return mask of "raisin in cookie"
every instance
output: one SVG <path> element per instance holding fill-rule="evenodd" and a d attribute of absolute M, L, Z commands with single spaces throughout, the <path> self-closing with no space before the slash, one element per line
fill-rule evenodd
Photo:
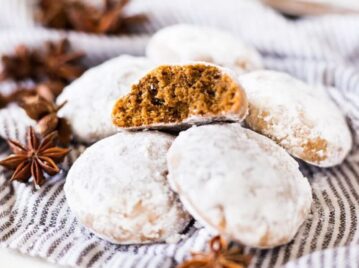
<path fill-rule="evenodd" d="M 115 105 L 113 112 L 113 121 L 116 126 L 123 128 L 163 128 L 184 127 L 193 124 L 202 124 L 214 121 L 242 121 L 247 113 L 247 101 L 245 93 L 235 76 L 230 71 L 211 64 L 197 62 L 183 65 L 163 65 L 158 67 L 151 71 L 141 78 L 139 82 L 133 85 L 131 92 L 127 95 L 120 98 Z"/>
<path fill-rule="evenodd" d="M 184 229 L 191 218 L 184 210 L 175 193 L 171 191 L 167 181 L 166 153 L 173 140 L 172 136 L 157 132 L 122 132 L 104 139 L 91 146 L 78 158 L 69 171 L 64 189 L 68 204 L 81 223 L 102 238 L 117 244 L 139 244 L 156 242 L 173 239 Z"/>
<path fill-rule="evenodd" d="M 239 39 L 229 33 L 221 31 L 216 29 L 200 26 L 181 24 L 167 27 L 157 32 L 151 39 L 147 46 L 146 53 L 149 58 L 156 62 L 161 64 L 168 63 L 175 63 L 193 61 L 203 61 L 212 63 L 232 69 L 237 72 L 241 73 L 262 68 L 263 64 L 259 53 L 254 49 L 246 45 Z"/>
<path fill-rule="evenodd" d="M 200 223 L 230 239 L 251 247 L 270 248 L 287 243 L 292 240 L 300 227 L 309 214 L 312 200 L 311 188 L 307 180 L 299 171 L 297 162 L 282 148 L 266 137 L 247 129 L 242 128 L 238 123 L 218 125 L 209 125 L 191 128 L 181 133 L 172 144 L 167 156 L 169 174 L 168 178 L 172 189 L 178 193 L 185 207 Z"/>
<path fill-rule="evenodd" d="M 344 116 L 339 109 L 330 99 L 322 88 L 314 88 L 294 78 L 287 74 L 273 71 L 256 71 L 239 77 L 241 82 L 247 92 L 250 110 L 246 122 L 252 129 L 271 138 L 286 149 L 290 153 L 294 156 L 314 165 L 325 167 L 333 166 L 341 163 L 352 147 L 352 138 Z"/>
<path fill-rule="evenodd" d="M 131 88 L 131 84 L 141 77 L 146 72 L 154 66 L 148 60 L 140 57 L 134 57 L 125 55 L 110 60 L 85 72 L 81 77 L 65 88 L 62 94 L 58 97 L 57 102 L 60 103 L 67 101 L 69 102 L 59 111 L 59 116 L 67 118 L 71 124 L 75 138 L 79 141 L 87 143 L 91 143 L 116 133 L 116 129 L 111 122 L 111 110 L 117 98 L 128 93 Z"/>

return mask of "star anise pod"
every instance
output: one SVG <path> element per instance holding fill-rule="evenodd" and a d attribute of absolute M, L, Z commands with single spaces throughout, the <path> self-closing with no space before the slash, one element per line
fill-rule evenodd
<path fill-rule="evenodd" d="M 192 253 L 192 258 L 188 260 L 177 266 L 177 268 L 244 268 L 248 266 L 251 260 L 251 256 L 243 254 L 243 250 L 238 247 L 230 247 L 220 236 L 216 236 L 209 241 L 210 252 L 206 253 Z"/>
<path fill-rule="evenodd" d="M 0 94 L 0 109 L 5 107 L 9 104 L 14 102 L 17 103 L 23 99 L 25 97 L 34 95 L 36 91 L 35 92 L 34 88 L 24 88 L 20 87 L 16 89 L 10 94 L 6 95 L 4 95 Z"/>
<path fill-rule="evenodd" d="M 80 63 L 80 59 L 84 56 L 84 52 L 72 52 L 70 48 L 70 44 L 67 39 L 63 39 L 58 42 L 46 42 L 44 47 L 36 49 L 30 49 L 24 45 L 18 45 L 13 55 L 5 55 L 1 57 L 2 65 L 2 71 L 0 75 L 0 80 L 11 79 L 18 81 L 27 79 L 31 79 L 37 82 L 58 81 L 66 84 L 81 75 L 85 69 Z"/>
<path fill-rule="evenodd" d="M 47 135 L 42 140 L 37 136 L 32 128 L 30 127 L 27 132 L 27 142 L 26 146 L 21 145 L 18 141 L 8 140 L 8 143 L 13 153 L 5 159 L 0 161 L 0 165 L 14 171 L 11 177 L 10 181 L 28 182 L 31 177 L 33 177 L 33 183 L 39 187 L 45 182 L 45 173 L 51 176 L 57 174 L 60 170 L 57 164 L 62 162 L 69 151 L 69 149 L 62 148 L 55 146 L 55 142 L 57 133 L 53 132 Z"/>
<path fill-rule="evenodd" d="M 41 0 L 38 5 L 37 18 L 41 24 L 47 27 L 61 29 L 69 29 L 86 32 L 101 34 L 116 34 L 124 32 L 128 30 L 130 26 L 142 23 L 146 21 L 147 17 L 142 14 L 127 16 L 124 15 L 124 8 L 129 2 L 129 0 L 104 0 L 103 8 L 96 8 L 87 4 L 82 1 L 74 0 L 60 0 L 56 1 L 50 0 Z"/>
<path fill-rule="evenodd" d="M 56 98 L 62 91 L 65 86 L 64 82 L 58 81 L 45 81 L 47 82 L 40 83 L 32 87 L 19 87 L 10 94 L 5 96 L 0 94 L 0 109 L 1 108 L 10 103 L 17 103 L 21 105 L 22 101 L 23 103 L 24 98 L 38 95 L 50 102 L 54 102 Z"/>
<path fill-rule="evenodd" d="M 27 88 L 19 87 L 10 94 L 6 96 L 7 101 L 8 105 L 10 103 L 18 103 L 24 98 L 28 96 L 32 96 L 35 94 L 36 94 L 35 88 Z"/>
<path fill-rule="evenodd" d="M 60 95 L 63 90 L 65 86 L 65 83 L 61 81 L 57 80 L 50 80 L 45 82 L 44 82 L 37 85 L 36 86 L 34 89 L 35 92 L 42 97 L 47 100 L 52 102 L 56 99 L 58 95 Z"/>
<path fill-rule="evenodd" d="M 8 100 L 7 99 L 4 95 L 0 93 L 0 109 L 6 107 L 8 103 Z"/>
<path fill-rule="evenodd" d="M 68 145 L 71 139 L 71 128 L 69 124 L 66 119 L 58 117 L 57 112 L 67 103 L 65 102 L 60 105 L 57 105 L 53 102 L 46 99 L 39 95 L 35 95 L 33 96 L 28 96 L 22 99 L 22 100 L 19 104 L 25 111 L 29 117 L 37 122 L 37 129 L 40 134 L 44 136 L 54 131 L 57 131 L 60 144 L 64 145 Z"/>

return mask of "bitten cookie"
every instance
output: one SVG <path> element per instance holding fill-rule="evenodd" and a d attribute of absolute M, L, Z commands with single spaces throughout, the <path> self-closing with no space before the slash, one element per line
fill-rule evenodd
<path fill-rule="evenodd" d="M 239 39 L 229 33 L 215 29 L 201 26 L 180 24 L 167 27 L 159 31 L 152 37 L 147 46 L 146 53 L 149 58 L 156 62 L 161 64 L 168 63 L 176 63 L 192 61 L 203 61 L 212 63 L 232 69 L 237 72 L 240 73 L 263 68 L 261 57 L 257 51 L 245 44 Z"/>
<path fill-rule="evenodd" d="M 173 140 L 172 136 L 157 132 L 122 132 L 104 139 L 89 147 L 74 163 L 68 174 L 64 188 L 68 204 L 81 223 L 102 238 L 117 244 L 139 244 L 157 242 L 175 239 L 178 235 L 188 224 L 190 217 L 184 210 L 175 193 L 171 191 L 167 181 L 166 153 Z"/>
<path fill-rule="evenodd" d="M 322 88 L 314 88 L 294 78 L 287 74 L 273 71 L 258 71 L 240 76 L 240 81 L 247 93 L 250 109 L 246 122 L 252 129 L 274 140 L 294 156 L 314 165 L 325 167 L 333 166 L 341 163 L 352 147 L 352 138 L 344 116 L 339 109 L 330 99 Z"/>
<path fill-rule="evenodd" d="M 235 76 L 230 71 L 217 66 L 205 63 L 198 62 L 182 65 L 163 65 L 158 67 L 151 71 L 141 78 L 139 82 L 133 85 L 131 92 L 127 95 L 120 98 L 115 105 L 113 112 L 113 123 L 117 126 L 123 128 L 162 128 L 185 127 L 194 124 L 202 124 L 214 121 L 242 121 L 247 113 L 247 101 L 245 93 Z"/>
<path fill-rule="evenodd" d="M 64 89 L 63 93 L 58 97 L 57 101 L 59 104 L 67 100 L 67 104 L 59 111 L 59 116 L 66 118 L 71 124 L 75 138 L 80 141 L 87 143 L 91 143 L 116 133 L 116 129 L 111 122 L 111 114 L 112 108 L 117 98 L 130 92 L 131 84 L 135 82 L 150 69 L 154 67 L 146 58 L 134 57 L 125 55 L 110 60 L 96 67 L 92 68 L 85 73 L 78 79 Z"/>
<path fill-rule="evenodd" d="M 308 216 L 312 200 L 311 189 L 307 180 L 299 171 L 297 162 L 287 154 L 285 150 L 266 137 L 247 129 L 242 128 L 237 122 L 233 124 L 213 125 L 194 127 L 179 134 L 168 152 L 167 158 L 169 173 L 168 177 L 172 189 L 178 193 L 185 207 L 200 223 L 230 239 L 251 247 L 270 248 L 287 243 L 292 240 L 301 225 Z"/>

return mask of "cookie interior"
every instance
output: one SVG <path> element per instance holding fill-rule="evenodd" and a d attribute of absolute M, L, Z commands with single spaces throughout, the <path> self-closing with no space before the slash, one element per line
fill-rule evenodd
<path fill-rule="evenodd" d="M 237 82 L 228 75 L 222 72 L 218 67 L 204 64 L 192 64 L 188 65 L 175 65 L 161 66 L 155 69 L 143 77 L 137 84 L 133 85 L 130 94 L 119 99 L 116 104 L 113 111 L 113 121 L 116 126 L 123 127 L 137 127 L 171 123 L 178 123 L 192 116 L 219 117 L 227 113 L 231 113 L 236 114 L 242 117 L 246 110 L 246 98 L 244 93 Z"/>

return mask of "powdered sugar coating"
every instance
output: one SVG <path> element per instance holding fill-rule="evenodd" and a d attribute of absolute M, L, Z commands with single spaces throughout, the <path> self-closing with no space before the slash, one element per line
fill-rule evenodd
<path fill-rule="evenodd" d="M 126 94 L 131 90 L 131 85 L 135 82 L 147 71 L 154 66 L 145 58 L 124 55 L 110 60 L 85 72 L 81 77 L 65 88 L 63 92 L 57 99 L 57 103 L 61 103 L 66 100 L 69 102 L 59 111 L 59 115 L 68 119 L 72 126 L 73 132 L 76 139 L 83 142 L 91 143 L 116 133 L 116 128 L 112 125 L 111 116 L 112 108 L 117 98 Z"/>
<path fill-rule="evenodd" d="M 158 63 L 177 63 L 189 61 L 203 61 L 212 63 L 232 69 L 238 73 L 241 73 L 252 70 L 261 69 L 263 66 L 261 58 L 258 52 L 245 44 L 239 39 L 226 32 L 211 28 L 200 26 L 181 24 L 171 26 L 167 27 L 157 32 L 151 39 L 146 49 L 147 56 L 152 60 Z"/>
<path fill-rule="evenodd" d="M 167 158 L 169 173 L 169 179 L 171 186 L 179 195 L 181 200 L 187 209 L 196 219 L 209 228 L 243 244 L 255 247 L 268 248 L 287 243 L 292 240 L 298 229 L 307 217 L 310 211 L 312 199 L 310 186 L 307 180 L 299 171 L 297 162 L 293 159 L 279 146 L 269 139 L 250 130 L 242 128 L 237 122 L 232 124 L 214 125 L 195 127 L 179 134 L 168 152 Z"/>
<path fill-rule="evenodd" d="M 69 206 L 80 222 L 102 238 L 117 244 L 149 243 L 170 240 L 186 227 L 190 217 L 184 210 L 175 193 L 171 191 L 167 181 L 166 153 L 174 138 L 170 135 L 157 132 L 122 132 L 97 142 L 86 150 L 76 161 L 69 171 L 64 189 Z"/>
<path fill-rule="evenodd" d="M 339 109 L 330 99 L 322 88 L 314 88 L 294 78 L 287 74 L 273 71 L 258 71 L 240 76 L 240 81 L 247 93 L 250 108 L 249 115 L 245 120 L 251 128 L 273 139 L 286 149 L 293 155 L 309 163 L 320 166 L 325 167 L 336 165 L 341 163 L 352 147 L 352 138 L 344 116 Z"/>

